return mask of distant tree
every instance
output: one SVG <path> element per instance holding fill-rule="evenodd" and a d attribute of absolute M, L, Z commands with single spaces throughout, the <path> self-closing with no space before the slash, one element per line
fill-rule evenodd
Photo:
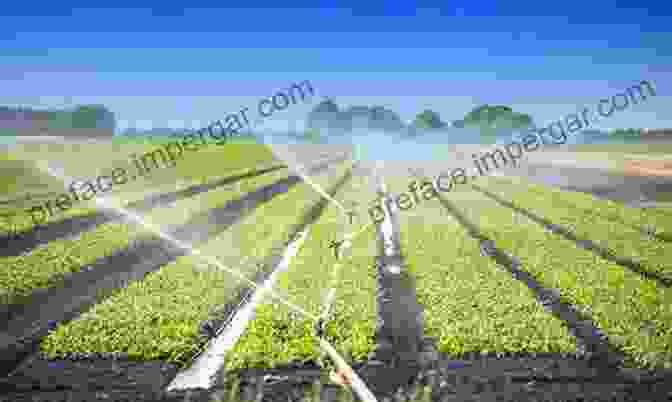
<path fill-rule="evenodd" d="M 403 129 L 405 125 L 397 113 L 382 106 L 374 106 L 369 109 L 369 124 L 371 128 L 389 131 L 398 131 Z"/>
<path fill-rule="evenodd" d="M 368 128 L 370 120 L 371 114 L 371 109 L 367 106 L 352 106 L 347 109 L 339 114 L 339 119 L 344 127 L 346 127 L 350 130 L 354 128 Z"/>
<path fill-rule="evenodd" d="M 107 128 L 113 131 L 116 127 L 116 121 L 113 113 L 107 109 L 104 105 L 82 105 L 76 107 L 72 114 L 72 122 L 73 128 Z"/>
<path fill-rule="evenodd" d="M 306 121 L 306 127 L 313 129 L 326 129 L 324 128 L 334 129 L 341 128 L 341 123 L 339 119 L 341 113 L 337 104 L 332 99 L 326 99 L 314 107 L 308 114 Z"/>
<path fill-rule="evenodd" d="M 302 140 L 309 143 L 319 143 L 323 139 L 319 129 L 311 128 L 307 128 L 301 137 Z"/>
<path fill-rule="evenodd" d="M 72 112 L 63 110 L 64 111 L 49 111 L 45 113 L 46 120 L 48 121 L 48 126 L 51 128 L 56 128 L 60 129 L 67 128 L 76 128 L 73 121 L 74 115 Z"/>
<path fill-rule="evenodd" d="M 335 113 L 339 112 L 339 108 L 337 104 L 331 99 L 325 99 L 313 108 L 312 112 L 315 113 Z"/>
<path fill-rule="evenodd" d="M 643 129 L 627 128 L 621 129 L 616 129 L 609 132 L 608 136 L 610 140 L 622 141 L 631 142 L 637 142 L 641 141 L 643 133 Z"/>
<path fill-rule="evenodd" d="M 529 115 L 521 113 L 515 112 L 510 107 L 501 105 L 489 105 L 485 104 L 477 107 L 465 115 L 464 119 L 455 122 L 453 126 L 460 127 L 475 127 L 480 129 L 481 135 L 488 136 L 496 135 L 502 130 L 508 131 L 526 128 L 533 125 L 533 119 Z"/>
<path fill-rule="evenodd" d="M 431 129 L 435 129 L 442 128 L 447 126 L 447 124 L 441 120 L 438 113 L 427 109 L 418 114 L 413 122 L 413 126 L 419 128 Z"/>
<path fill-rule="evenodd" d="M 642 133 L 642 129 L 628 128 L 623 128 L 621 129 L 616 129 L 610 132 L 609 134 L 614 136 L 631 137 L 636 136 L 640 136 Z"/>
<path fill-rule="evenodd" d="M 361 106 L 359 105 L 351 106 L 345 109 L 339 109 L 338 105 L 332 100 L 328 99 L 321 102 L 313 108 L 307 117 L 306 126 L 311 129 L 319 129 L 325 135 L 352 133 L 354 128 L 358 128 L 389 131 L 398 131 L 403 129 L 405 125 L 399 116 L 393 111 L 382 106 Z"/>
<path fill-rule="evenodd" d="M 466 125 L 482 125 L 484 124 L 489 125 L 493 123 L 497 118 L 500 115 L 512 112 L 511 108 L 504 106 L 491 106 L 486 104 L 477 107 L 468 113 L 463 120 Z"/>

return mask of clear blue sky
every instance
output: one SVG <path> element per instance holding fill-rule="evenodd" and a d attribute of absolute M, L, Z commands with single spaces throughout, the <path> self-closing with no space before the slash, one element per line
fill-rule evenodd
<path fill-rule="evenodd" d="M 0 104 L 51 107 L 82 103 L 103 103 L 116 113 L 122 127 L 201 126 L 245 106 L 253 108 L 258 100 L 295 81 L 311 80 L 319 96 L 332 97 L 339 105 L 378 104 L 393 108 L 407 121 L 424 108 L 436 109 L 445 120 L 459 119 L 474 106 L 485 103 L 502 103 L 531 114 L 539 122 L 553 120 L 646 78 L 654 83 L 659 96 L 614 117 L 601 126 L 672 127 L 670 88 L 672 83 L 672 35 L 670 28 L 672 5 L 665 1 L 611 2 L 580 1 L 506 2 L 444 1 L 438 4 L 402 2 L 311 3 L 253 2 L 256 8 L 219 8 L 223 5 L 235 7 L 234 2 L 201 3 L 190 1 L 191 10 L 160 3 L 140 9 L 117 1 L 106 6 L 101 2 L 66 5 L 60 2 L 4 2 L 0 27 Z M 281 112 L 265 123 L 280 128 L 304 116 L 310 105 Z M 111 8 L 84 8 L 94 3 Z"/>

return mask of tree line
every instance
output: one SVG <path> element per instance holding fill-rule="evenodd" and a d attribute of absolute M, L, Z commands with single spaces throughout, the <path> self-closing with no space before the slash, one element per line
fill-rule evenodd
<path fill-rule="evenodd" d="M 405 124 L 396 112 L 382 106 L 352 106 L 348 108 L 341 108 L 332 99 L 327 99 L 315 106 L 308 115 L 306 136 L 316 138 L 322 135 L 329 135 L 352 134 L 356 128 L 363 128 L 398 133 L 409 136 L 419 135 L 428 130 L 438 130 L 450 127 L 459 128 L 477 128 L 481 136 L 496 135 L 501 132 L 527 128 L 535 125 L 532 117 L 524 113 L 513 111 L 511 107 L 500 105 L 481 105 L 468 112 L 462 119 L 451 122 L 444 122 L 439 113 L 433 110 L 425 109 L 418 113 L 410 124 Z"/>
<path fill-rule="evenodd" d="M 0 128 L 7 130 L 22 128 L 61 129 L 104 129 L 109 132 L 109 136 L 113 136 L 116 128 L 116 119 L 114 114 L 104 105 L 91 104 L 87 105 L 79 105 L 70 109 L 62 110 L 51 109 L 39 110 L 28 107 L 0 106 Z"/>

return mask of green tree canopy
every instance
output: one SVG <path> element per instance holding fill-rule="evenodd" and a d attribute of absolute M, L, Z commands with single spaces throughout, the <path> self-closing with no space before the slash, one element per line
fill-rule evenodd
<path fill-rule="evenodd" d="M 610 140 L 617 141 L 621 141 L 629 143 L 636 143 L 642 141 L 642 136 L 644 133 L 642 129 L 628 128 L 622 128 L 613 130 L 608 133 Z"/>
<path fill-rule="evenodd" d="M 321 102 L 311 110 L 307 117 L 307 127 L 313 129 L 326 129 L 331 132 L 352 133 L 353 128 L 364 128 L 389 131 L 396 131 L 404 129 L 404 124 L 400 117 L 393 111 L 382 106 L 363 106 L 355 105 L 341 110 L 335 102 L 329 99 Z"/>
<path fill-rule="evenodd" d="M 444 128 L 447 124 L 442 121 L 438 113 L 431 110 L 427 109 L 418 114 L 413 122 L 413 126 L 418 128 L 433 129 Z"/>
<path fill-rule="evenodd" d="M 76 107 L 72 114 L 72 120 L 73 128 L 110 128 L 114 130 L 116 123 L 113 113 L 108 110 L 104 105 L 81 105 Z"/>
<path fill-rule="evenodd" d="M 308 143 L 319 143 L 324 140 L 321 133 L 319 129 L 313 128 L 306 128 L 303 133 L 298 137 L 300 138 L 304 141 Z"/>
<path fill-rule="evenodd" d="M 526 114 L 513 111 L 510 107 L 502 105 L 489 105 L 485 104 L 477 107 L 465 115 L 464 119 L 454 122 L 452 126 L 459 127 L 476 127 L 480 129 L 482 134 L 488 135 L 495 134 L 498 129 L 510 130 L 526 128 L 534 124 L 532 117 Z"/>
<path fill-rule="evenodd" d="M 638 137 L 642 135 L 642 129 L 628 128 L 621 128 L 613 130 L 608 134 L 613 136 L 628 137 Z"/>

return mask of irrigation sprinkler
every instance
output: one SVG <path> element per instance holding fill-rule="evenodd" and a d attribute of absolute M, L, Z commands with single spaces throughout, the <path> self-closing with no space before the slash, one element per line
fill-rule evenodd
<path fill-rule="evenodd" d="M 329 248 L 333 248 L 334 250 L 334 255 L 336 259 L 339 259 L 340 253 L 340 246 L 343 244 L 344 240 L 339 241 L 333 240 L 332 240 L 329 245 Z"/>
<path fill-rule="evenodd" d="M 352 224 L 353 224 L 353 217 L 358 215 L 357 214 L 357 213 L 353 211 L 347 211 L 346 214 L 348 215 L 349 219 L 349 223 Z"/>
<path fill-rule="evenodd" d="M 657 231 L 655 225 L 649 224 L 642 226 L 642 228 L 643 232 L 650 238 L 655 238 L 656 233 Z"/>

